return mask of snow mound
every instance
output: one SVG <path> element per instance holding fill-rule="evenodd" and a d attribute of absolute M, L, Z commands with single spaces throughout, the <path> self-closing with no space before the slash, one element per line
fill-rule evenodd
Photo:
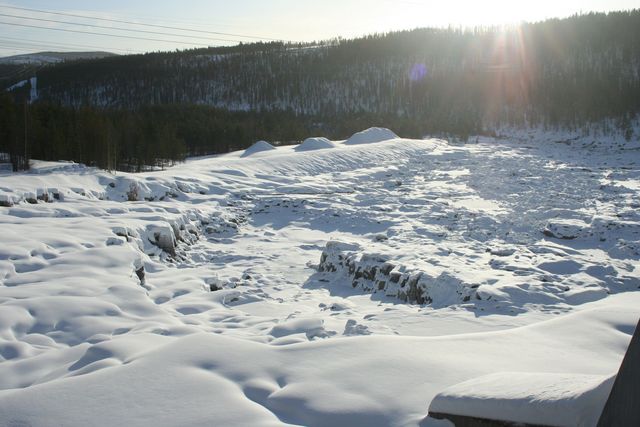
<path fill-rule="evenodd" d="M 252 146 L 245 150 L 241 157 L 247 157 L 260 152 L 270 151 L 275 149 L 275 147 L 266 141 L 262 140 L 253 144 Z"/>
<path fill-rule="evenodd" d="M 429 409 L 429 414 L 444 414 L 489 419 L 499 417 L 500 421 L 538 425 L 596 425 L 612 387 L 615 376 L 539 373 L 499 372 L 460 383 L 450 387 L 438 394 L 431 403 Z"/>
<path fill-rule="evenodd" d="M 348 145 L 353 145 L 375 143 L 393 139 L 397 139 L 399 137 L 394 132 L 386 128 L 373 127 L 360 132 L 356 133 L 344 143 Z"/>
<path fill-rule="evenodd" d="M 313 138 L 308 138 L 301 144 L 295 148 L 295 151 L 309 151 L 322 149 L 333 148 L 335 147 L 335 144 L 326 138 L 324 137 L 311 137 Z"/>
<path fill-rule="evenodd" d="M 282 323 L 276 325 L 271 329 L 270 334 L 274 337 L 279 338 L 297 334 L 305 334 L 310 341 L 314 338 L 325 338 L 336 334 L 332 331 L 326 331 L 324 327 L 324 320 L 317 318 L 309 318 L 307 319 L 298 319 L 288 320 Z"/>

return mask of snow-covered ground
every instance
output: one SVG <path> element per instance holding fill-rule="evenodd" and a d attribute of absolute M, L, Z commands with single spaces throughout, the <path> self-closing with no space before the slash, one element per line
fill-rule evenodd
<path fill-rule="evenodd" d="M 503 373 L 574 375 L 581 378 L 608 378 L 616 372 L 640 314 L 640 143 L 603 139 L 520 134 L 508 139 L 472 138 L 473 144 L 449 146 L 446 141 L 393 139 L 370 144 L 360 135 L 356 144 L 334 142 L 314 151 L 286 147 L 195 159 L 163 172 L 114 175 L 72 163 L 36 162 L 31 173 L 0 175 L 0 295 L 0 426 L 174 425 L 447 425 L 425 417 L 434 396 L 460 383 Z"/>

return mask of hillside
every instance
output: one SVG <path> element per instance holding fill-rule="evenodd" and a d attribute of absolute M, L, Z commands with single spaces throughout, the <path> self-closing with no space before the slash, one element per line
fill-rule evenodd
<path fill-rule="evenodd" d="M 340 114 L 371 114 L 391 120 L 401 118 L 408 120 L 424 131 L 472 132 L 497 123 L 578 126 L 605 118 L 620 117 L 640 111 L 640 9 L 631 12 L 595 13 L 507 28 L 448 29 L 424 29 L 377 35 L 351 40 L 336 40 L 305 45 L 286 45 L 274 43 L 106 58 L 102 60 L 60 65 L 41 70 L 38 74 L 41 99 L 76 107 L 83 105 L 125 109 L 164 104 L 195 104 L 242 111 L 291 111 L 298 115 L 312 115 L 328 121 Z"/>
<path fill-rule="evenodd" d="M 116 56 L 116 54 L 98 51 L 92 52 L 60 52 L 44 51 L 41 52 L 10 56 L 0 57 L 0 89 L 7 89 L 33 77 L 45 66 L 59 64 L 63 62 L 98 59 Z"/>
<path fill-rule="evenodd" d="M 3 57 L 0 57 L 0 64 L 7 65 L 21 65 L 25 64 L 34 65 L 39 65 L 50 64 L 68 61 L 95 59 L 117 56 L 116 54 L 105 52 L 37 52 L 39 53 L 26 54 Z"/>

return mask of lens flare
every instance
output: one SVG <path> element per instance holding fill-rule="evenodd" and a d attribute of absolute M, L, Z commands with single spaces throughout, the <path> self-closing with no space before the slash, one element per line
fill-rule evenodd
<path fill-rule="evenodd" d="M 423 80 L 427 75 L 428 74 L 426 65 L 421 63 L 418 63 L 413 65 L 409 73 L 409 77 L 411 81 L 415 82 Z"/>

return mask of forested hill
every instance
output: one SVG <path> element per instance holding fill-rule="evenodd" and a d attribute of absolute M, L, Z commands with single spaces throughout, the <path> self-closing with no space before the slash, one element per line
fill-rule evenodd
<path fill-rule="evenodd" d="M 57 65 L 43 69 L 38 74 L 39 98 L 73 106 L 86 105 L 130 109 L 159 104 L 199 104 L 234 110 L 287 110 L 300 115 L 313 115 L 327 118 L 344 113 L 369 113 L 401 117 L 421 122 L 426 128 L 477 129 L 481 124 L 510 123 L 579 125 L 606 117 L 618 117 L 639 111 L 640 105 L 640 10 L 603 14 L 587 14 L 560 20 L 555 19 L 508 29 L 423 29 L 306 45 L 260 44 L 119 57 Z"/>

